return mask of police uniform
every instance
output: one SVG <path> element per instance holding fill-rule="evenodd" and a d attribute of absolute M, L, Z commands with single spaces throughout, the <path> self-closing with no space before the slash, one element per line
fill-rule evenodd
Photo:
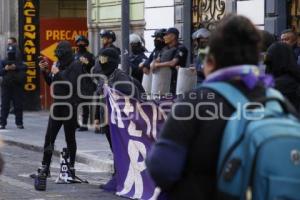
<path fill-rule="evenodd" d="M 129 56 L 129 60 L 131 72 L 132 77 L 133 77 L 141 83 L 143 78 L 143 71 L 139 68 L 139 64 L 146 61 L 147 60 L 147 56 L 142 52 L 138 54 L 132 54 Z"/>
<path fill-rule="evenodd" d="M 188 52 L 187 48 L 183 45 L 179 43 L 175 46 L 170 48 L 171 47 L 167 46 L 163 48 L 159 57 L 161 63 L 170 61 L 174 59 L 178 59 L 178 61 L 177 66 L 184 67 L 186 66 L 187 56 L 188 56 Z M 172 70 L 172 74 L 170 88 L 170 92 L 173 94 L 177 93 L 176 92 L 177 76 L 177 72 L 176 68 L 172 67 L 171 70 Z"/>
<path fill-rule="evenodd" d="M 25 74 L 26 66 L 22 63 L 20 51 L 19 51 L 17 46 L 13 45 L 9 45 L 7 49 L 7 58 L 0 63 L 0 75 L 4 77 L 1 86 L 1 108 L 0 129 L 4 129 L 7 124 L 7 120 L 9 113 L 11 100 L 13 102 L 15 117 L 16 115 L 15 122 L 18 128 L 23 129 L 23 98 L 24 92 Z M 5 65 L 15 64 L 16 68 L 15 70 L 5 70 Z"/>

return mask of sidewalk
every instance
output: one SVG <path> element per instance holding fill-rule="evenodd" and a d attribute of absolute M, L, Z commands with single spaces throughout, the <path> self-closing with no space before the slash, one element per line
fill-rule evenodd
<path fill-rule="evenodd" d="M 10 114 L 7 126 L 5 130 L 0 130 L 0 138 L 8 144 L 15 145 L 28 149 L 41 152 L 43 151 L 44 140 L 49 114 L 48 112 L 25 112 L 24 115 L 24 125 L 25 129 L 21 130 L 17 129 L 15 125 L 14 119 L 14 115 Z M 76 161 L 87 164 L 94 168 L 95 168 L 104 172 L 112 172 L 112 154 L 108 143 L 106 139 L 105 135 L 95 134 L 93 130 L 86 132 L 76 132 L 77 146 L 77 156 Z M 55 155 L 58 156 L 63 147 L 66 147 L 64 133 L 62 128 L 59 133 L 56 140 L 55 147 Z M 42 153 L 41 158 L 42 160 Z"/>

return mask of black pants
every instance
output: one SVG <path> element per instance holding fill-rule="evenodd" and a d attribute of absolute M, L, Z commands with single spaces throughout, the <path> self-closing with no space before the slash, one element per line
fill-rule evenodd
<path fill-rule="evenodd" d="M 24 92 L 23 85 L 13 84 L 7 85 L 7 84 L 1 86 L 1 113 L 0 124 L 4 126 L 8 125 L 7 124 L 7 119 L 9 114 L 11 101 L 13 102 L 15 117 L 15 121 L 16 125 L 23 125 L 23 100 Z"/>
<path fill-rule="evenodd" d="M 54 144 L 58 133 L 61 127 L 64 126 L 65 139 L 67 144 L 67 148 L 70 156 L 70 165 L 74 167 L 76 155 L 77 147 L 75 133 L 77 125 L 77 121 L 76 112 L 73 112 L 72 118 L 68 120 L 56 120 L 54 119 L 50 116 L 49 118 L 47 130 L 45 138 L 44 148 L 44 152 L 42 164 L 45 165 L 50 166 L 52 156 L 54 148 Z M 55 111 L 55 108 L 54 111 L 55 117 L 67 116 L 68 110 L 64 109 L 66 108 L 57 109 L 60 111 Z"/>
<path fill-rule="evenodd" d="M 82 106 L 82 126 L 86 127 L 88 125 L 89 113 L 89 109 L 90 111 L 89 106 L 90 105 L 84 105 L 86 106 Z"/>

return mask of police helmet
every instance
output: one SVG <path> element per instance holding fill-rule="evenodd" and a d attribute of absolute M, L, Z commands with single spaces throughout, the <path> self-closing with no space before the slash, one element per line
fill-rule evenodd
<path fill-rule="evenodd" d="M 167 30 L 163 28 L 164 29 L 159 29 L 154 32 L 154 35 L 151 36 L 157 38 L 158 37 L 163 38 L 165 35 Z"/>
<path fill-rule="evenodd" d="M 81 41 L 85 42 L 88 46 L 89 45 L 89 41 L 86 37 L 82 35 L 78 35 L 77 37 L 76 35 L 75 42 L 76 43 L 77 43 Z"/>
<path fill-rule="evenodd" d="M 141 43 L 142 45 L 143 42 L 141 37 L 137 34 L 133 33 L 134 34 L 130 34 L 129 43 L 132 44 L 137 43 Z"/>
<path fill-rule="evenodd" d="M 199 29 L 192 34 L 192 38 L 193 40 L 201 38 L 209 38 L 211 34 L 211 33 L 208 29 L 204 28 L 201 28 Z"/>
<path fill-rule="evenodd" d="M 115 42 L 116 41 L 116 37 L 115 33 L 111 30 L 102 30 L 100 33 L 100 37 L 103 38 L 103 37 L 107 37 L 112 39 L 112 42 Z"/>

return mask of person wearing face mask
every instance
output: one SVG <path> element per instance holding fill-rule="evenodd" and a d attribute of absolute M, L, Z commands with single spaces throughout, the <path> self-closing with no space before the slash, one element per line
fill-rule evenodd
<path fill-rule="evenodd" d="M 177 78 L 177 71 L 178 67 L 186 67 L 186 64 L 188 52 L 187 48 L 182 44 L 179 41 L 179 33 L 178 29 L 173 27 L 174 28 L 169 28 L 166 32 L 164 36 L 164 41 L 166 45 L 162 50 L 162 51 L 157 59 L 152 62 L 150 66 L 152 71 L 154 72 L 160 69 L 161 68 L 169 68 L 171 71 L 172 76 L 171 74 L 170 92 L 173 94 L 177 93 L 176 92 Z"/>
<path fill-rule="evenodd" d="M 107 77 L 107 85 L 112 88 L 126 95 L 132 96 L 137 99 L 141 98 L 143 93 L 145 92 L 141 84 L 135 79 L 127 74 L 123 71 L 118 68 L 119 59 L 119 55 L 117 51 L 113 48 L 106 48 L 101 51 L 97 60 L 96 65 L 100 65 L 101 73 L 102 74 Z M 100 188 L 110 191 L 116 191 L 116 182 L 114 174 L 112 179 L 106 184 L 100 186 Z M 101 120 L 103 124 L 107 121 L 104 117 L 103 112 L 102 114 L 99 106 L 96 109 L 95 119 L 99 121 Z M 113 153 L 113 151 L 110 133 L 109 125 L 106 123 L 106 125 L 102 125 L 105 127 L 105 134 L 109 143 L 111 149 Z M 97 86 L 97 93 L 102 95 L 103 91 L 104 80 L 101 79 Z M 118 81 L 120 83 L 115 85 Z M 133 83 L 134 87 L 131 87 Z"/>
<path fill-rule="evenodd" d="M 0 125 L 0 129 L 5 129 L 7 124 L 7 120 L 11 105 L 11 101 L 14 108 L 15 120 L 16 125 L 18 129 L 24 129 L 23 122 L 23 105 L 24 85 L 26 76 L 25 74 L 26 66 L 22 63 L 20 52 L 16 44 L 17 43 L 9 43 L 6 50 L 6 57 L 0 64 L 0 74 L 3 78 L 1 86 L 1 110 Z"/>
<path fill-rule="evenodd" d="M 194 47 L 194 52 L 193 65 L 192 67 L 196 70 L 197 74 L 197 82 L 200 83 L 205 79 L 203 72 L 202 65 L 203 67 L 203 61 L 206 53 L 206 49 L 210 35 L 210 31 L 208 29 L 204 28 L 200 28 L 192 34 L 193 43 Z"/>
<path fill-rule="evenodd" d="M 98 56 L 99 56 L 101 51 L 106 48 L 113 48 L 118 54 L 119 56 L 121 53 L 120 47 L 119 49 L 118 47 L 114 45 L 114 43 L 116 40 L 116 35 L 114 31 L 110 30 L 102 30 L 100 33 L 100 35 L 102 47 L 99 52 Z"/>
<path fill-rule="evenodd" d="M 166 30 L 167 29 L 158 29 L 160 30 L 156 30 L 152 36 L 154 39 L 154 44 L 155 48 L 147 60 L 139 65 L 139 67 L 143 70 L 144 74 L 149 74 L 150 72 L 150 65 L 152 62 L 152 61 L 157 59 L 160 53 L 165 46 L 165 43 L 163 38 L 165 34 Z"/>
<path fill-rule="evenodd" d="M 131 52 L 129 56 L 129 60 L 131 75 L 141 83 L 142 81 L 143 75 L 143 71 L 139 66 L 139 65 L 147 60 L 147 58 L 145 54 L 144 53 L 146 50 L 143 44 L 142 38 L 139 35 L 135 34 L 131 34 L 129 43 L 130 43 Z"/>
<path fill-rule="evenodd" d="M 101 74 L 101 66 L 98 59 L 100 55 L 101 52 L 107 48 L 111 48 L 115 50 L 117 53 L 119 58 L 118 59 L 118 63 L 119 65 L 121 60 L 120 58 L 121 52 L 120 48 L 116 47 L 114 44 L 114 43 L 116 40 L 116 35 L 114 31 L 110 30 L 103 30 L 100 32 L 101 44 L 102 46 L 99 51 L 97 57 L 98 57 L 96 63 L 97 63 L 94 68 L 93 73 L 96 74 Z M 100 121 L 96 119 L 94 123 L 95 123 L 95 132 L 96 134 L 100 133 L 104 133 L 108 131 L 104 129 L 106 128 L 105 127 L 101 128 L 99 127 Z"/>
<path fill-rule="evenodd" d="M 87 49 L 87 48 L 89 44 L 89 40 L 85 37 L 81 35 L 77 36 L 75 42 L 77 47 L 77 51 L 74 57 L 75 59 L 81 63 L 85 74 L 90 74 L 91 72 L 91 68 L 94 66 L 95 62 L 94 55 L 90 53 Z M 81 86 L 82 94 L 86 96 L 93 96 L 94 90 L 95 92 L 96 87 L 91 78 L 92 77 L 85 77 L 81 79 Z M 88 130 L 87 123 L 88 125 L 89 111 L 89 107 L 90 106 L 86 105 L 82 107 L 82 124 L 79 128 L 78 131 L 86 131 Z M 89 102 L 92 100 L 86 99 L 85 98 L 85 102 Z"/>
<path fill-rule="evenodd" d="M 49 63 L 45 57 L 40 61 L 39 65 L 46 82 L 49 86 L 53 86 L 53 103 L 50 116 L 49 117 L 48 125 L 45 137 L 42 165 L 38 171 L 38 175 L 42 174 L 46 174 L 47 178 L 50 174 L 50 164 L 54 148 L 54 144 L 58 133 L 61 127 L 64 126 L 65 139 L 67 144 L 67 148 L 70 156 L 70 162 L 72 174 L 72 177 L 75 177 L 75 171 L 74 167 L 77 147 L 76 143 L 75 132 L 77 125 L 77 107 L 81 100 L 78 96 L 77 89 L 77 82 L 78 78 L 83 72 L 82 64 L 78 61 L 75 62 L 71 44 L 67 41 L 60 41 L 55 51 L 55 56 L 59 59 L 52 67 L 49 71 Z M 64 83 L 58 83 L 62 81 L 68 82 L 69 86 Z"/>

